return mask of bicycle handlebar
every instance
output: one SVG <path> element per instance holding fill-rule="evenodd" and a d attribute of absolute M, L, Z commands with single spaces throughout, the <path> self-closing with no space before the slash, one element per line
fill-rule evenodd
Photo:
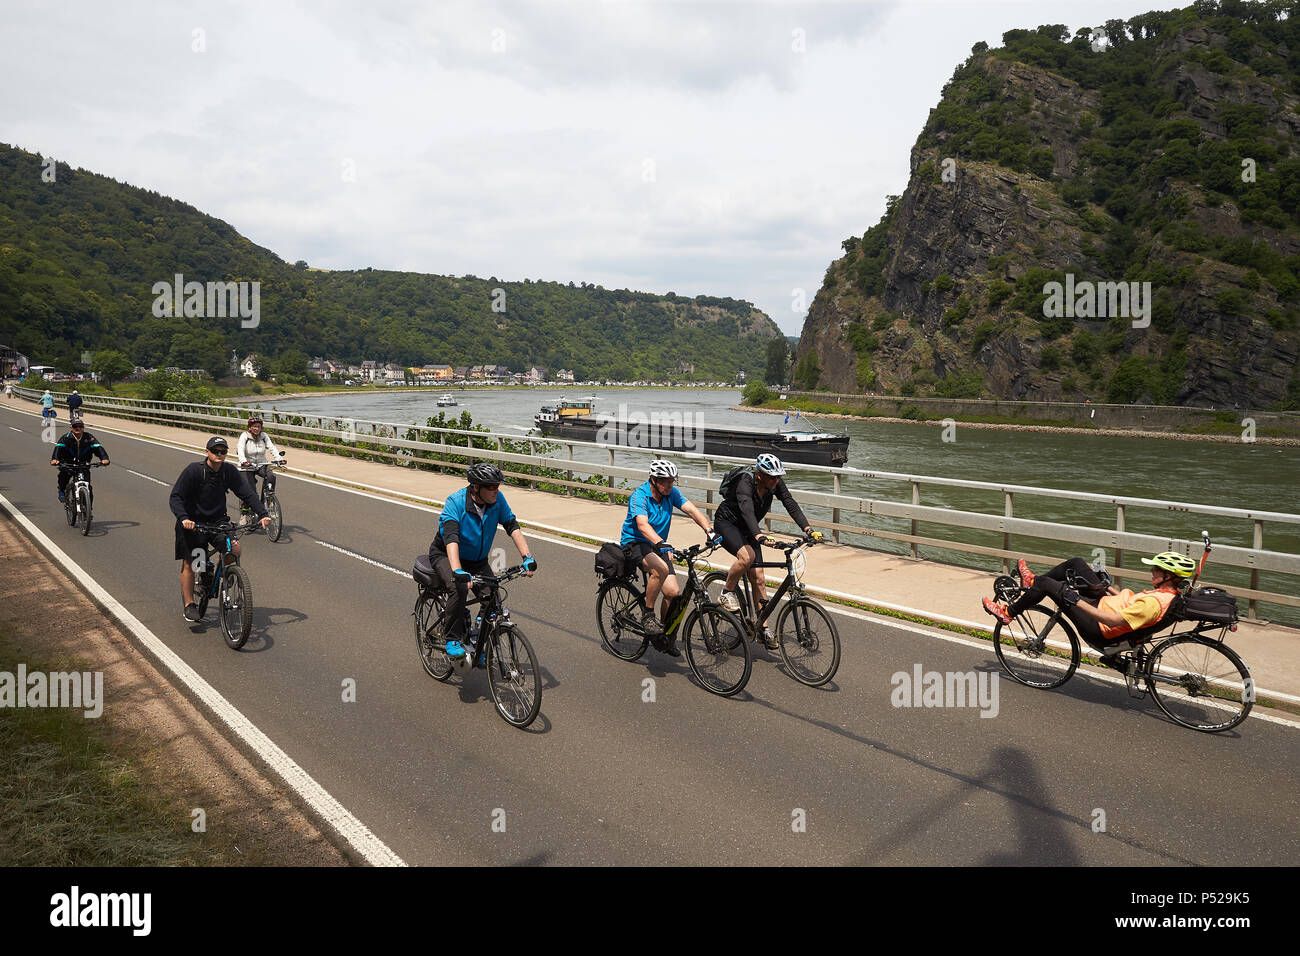
<path fill-rule="evenodd" d="M 105 462 L 89 462 L 81 464 L 59 462 L 55 465 L 62 470 L 71 470 L 92 467 L 105 467 Z"/>
<path fill-rule="evenodd" d="M 525 570 L 521 564 L 507 569 L 500 575 L 471 575 L 471 586 L 477 585 L 498 586 L 525 574 Z"/>
<path fill-rule="evenodd" d="M 255 525 L 238 525 L 228 521 L 223 524 L 205 523 L 195 521 L 195 527 L 191 530 L 207 533 L 223 533 L 234 538 L 253 530 Z"/>

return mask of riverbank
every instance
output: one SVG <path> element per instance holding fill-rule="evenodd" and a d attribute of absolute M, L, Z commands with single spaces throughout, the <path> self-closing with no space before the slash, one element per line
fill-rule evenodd
<path fill-rule="evenodd" d="M 1112 437 L 1133 437 L 1233 444 L 1243 444 L 1242 429 L 1235 426 L 1232 434 L 1191 433 L 1130 429 L 1049 425 L 1036 422 L 1014 421 L 991 422 L 966 416 L 954 416 L 950 419 L 965 428 L 1036 433 L 1057 433 Z M 817 411 L 807 416 L 809 420 L 824 419 L 922 425 L 944 428 L 947 420 L 939 419 L 829 413 Z M 1253 443 L 1261 445 L 1295 447 L 1300 446 L 1300 439 L 1255 434 Z M 785 415 L 788 409 L 738 405 L 729 409 L 735 411 Z"/>

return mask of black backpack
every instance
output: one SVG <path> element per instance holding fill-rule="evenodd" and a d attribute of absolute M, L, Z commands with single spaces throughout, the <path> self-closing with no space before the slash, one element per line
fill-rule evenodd
<path fill-rule="evenodd" d="M 719 492 L 723 500 L 734 503 L 736 502 L 736 490 L 741 477 L 748 473 L 752 473 L 752 467 L 747 465 L 741 465 L 731 468 L 722 479 L 720 485 Z"/>
<path fill-rule="evenodd" d="M 1238 622 L 1237 598 L 1225 590 L 1213 587 L 1201 587 L 1180 596 L 1177 607 L 1170 607 L 1179 620 L 1196 621 L 1218 624 L 1232 625 Z"/>
<path fill-rule="evenodd" d="M 627 573 L 625 554 L 621 545 L 614 542 L 605 542 L 595 555 L 595 573 L 604 578 L 624 577 Z"/>

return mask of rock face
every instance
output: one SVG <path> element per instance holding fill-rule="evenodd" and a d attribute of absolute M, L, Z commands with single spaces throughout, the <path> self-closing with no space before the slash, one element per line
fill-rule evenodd
<path fill-rule="evenodd" d="M 834 391 L 1032 400 L 1093 400 L 1266 408 L 1300 407 L 1300 44 L 1300 17 L 1260 22 L 1221 15 L 1205 19 L 1192 9 L 1135 18 L 1109 47 L 1086 35 L 1063 43 L 1061 26 L 1007 33 L 1003 49 L 977 52 L 956 71 L 911 153 L 909 184 L 878 225 L 844 243 L 845 255 L 831 264 L 805 322 L 792 373 L 794 386 Z M 1073 300 L 1064 315 L 1055 314 L 1045 289 L 1068 280 L 1079 291 L 1088 283 L 1138 283 L 1127 290 L 1148 295 L 1146 316 L 1133 306 L 1118 316 Z M 1122 306 L 1099 285 L 1099 301 Z"/>

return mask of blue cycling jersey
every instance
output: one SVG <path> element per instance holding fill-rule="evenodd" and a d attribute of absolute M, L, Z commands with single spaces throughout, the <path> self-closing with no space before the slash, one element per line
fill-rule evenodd
<path fill-rule="evenodd" d="M 675 485 L 669 494 L 661 501 L 656 501 L 650 484 L 648 480 L 637 488 L 630 497 L 626 518 L 622 529 L 621 544 L 627 545 L 636 541 L 650 541 L 637 530 L 636 518 L 639 514 L 646 516 L 651 526 L 661 539 L 667 538 L 671 523 L 673 508 L 682 508 L 688 501 Z"/>
<path fill-rule="evenodd" d="M 481 518 L 473 507 L 467 508 L 468 487 L 463 487 L 448 496 L 439 520 L 439 535 L 442 536 L 442 528 L 449 521 L 455 521 L 459 524 L 458 540 L 461 562 L 485 560 L 488 556 L 499 524 L 509 526 L 516 521 L 503 493 L 499 492 L 496 501 L 486 509 Z"/>

